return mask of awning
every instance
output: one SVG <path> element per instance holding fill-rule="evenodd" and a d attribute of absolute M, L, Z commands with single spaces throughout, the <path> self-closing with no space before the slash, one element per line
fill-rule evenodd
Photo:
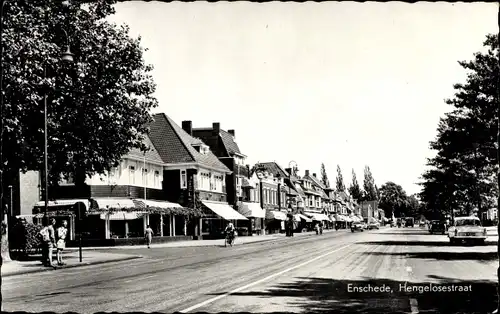
<path fill-rule="evenodd" d="M 335 222 L 336 222 L 336 220 L 335 215 L 331 215 L 329 216 L 330 220 L 330 221 Z"/>
<path fill-rule="evenodd" d="M 184 207 L 176 203 L 173 203 L 165 201 L 147 200 L 135 199 L 133 200 L 135 203 L 139 202 L 145 205 L 143 206 L 146 207 L 151 207 L 163 209 L 179 208 L 183 208 Z"/>
<path fill-rule="evenodd" d="M 144 203 L 136 201 L 132 199 L 128 198 L 93 198 L 93 199 L 97 204 L 98 209 L 111 209 L 109 208 L 118 209 L 144 208 L 145 207 Z"/>
<path fill-rule="evenodd" d="M 312 222 L 312 219 L 311 219 L 304 215 L 300 214 L 296 214 L 295 216 L 294 214 L 294 218 L 298 221 L 305 220 L 307 222 Z"/>
<path fill-rule="evenodd" d="M 358 222 L 361 220 L 356 216 L 352 216 L 348 217 L 350 218 L 352 222 Z"/>
<path fill-rule="evenodd" d="M 345 221 L 348 222 L 352 222 L 352 219 L 350 217 L 346 216 L 344 216 Z"/>
<path fill-rule="evenodd" d="M 263 218 L 266 216 L 265 211 L 261 208 L 259 203 L 243 202 L 242 201 L 239 207 L 239 213 L 246 217 Z"/>
<path fill-rule="evenodd" d="M 306 215 L 310 216 L 313 220 L 318 221 L 330 221 L 329 217 L 324 214 L 319 213 L 305 212 Z"/>
<path fill-rule="evenodd" d="M 141 212 L 135 212 L 117 211 L 119 212 L 115 212 L 108 214 L 106 213 L 100 214 L 100 219 L 105 220 L 107 215 L 109 215 L 108 218 L 110 220 L 134 220 L 140 218 L 145 214 Z"/>
<path fill-rule="evenodd" d="M 205 202 L 201 202 L 216 214 L 224 219 L 229 220 L 248 220 L 248 219 L 236 211 L 232 208 L 226 203 L 219 203 Z"/>
<path fill-rule="evenodd" d="M 83 203 L 86 207 L 87 210 L 90 206 L 90 204 L 88 199 L 60 199 L 62 200 L 49 201 L 47 205 L 49 206 L 47 207 L 66 206 L 72 206 L 76 204 L 77 203 Z M 35 204 L 35 207 L 44 207 L 45 205 L 45 201 L 40 201 Z"/>
<path fill-rule="evenodd" d="M 286 221 L 287 217 L 286 213 L 279 211 L 267 211 L 266 215 L 266 219 L 274 219 L 279 220 Z"/>

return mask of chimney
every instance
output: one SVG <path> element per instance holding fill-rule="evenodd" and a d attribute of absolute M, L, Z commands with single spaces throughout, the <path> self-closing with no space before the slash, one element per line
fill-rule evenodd
<path fill-rule="evenodd" d="M 182 121 L 182 129 L 190 135 L 192 136 L 193 135 L 192 132 L 192 121 Z"/>
<path fill-rule="evenodd" d="M 313 177 L 317 178 L 316 177 L 316 173 L 313 173 Z"/>
<path fill-rule="evenodd" d="M 290 168 L 285 168 L 285 171 L 290 175 L 292 175 L 292 169 Z"/>
<path fill-rule="evenodd" d="M 232 135 L 234 139 L 235 135 L 235 131 L 232 129 L 233 130 L 228 130 L 228 133 Z"/>
<path fill-rule="evenodd" d="M 218 135 L 220 132 L 220 123 L 218 122 L 214 122 L 212 127 L 213 129 L 213 133 Z"/>
<path fill-rule="evenodd" d="M 309 176 L 309 170 L 305 170 L 305 176 Z"/>

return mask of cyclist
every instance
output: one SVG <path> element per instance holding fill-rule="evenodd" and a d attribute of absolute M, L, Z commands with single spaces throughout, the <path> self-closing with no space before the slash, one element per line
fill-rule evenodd
<path fill-rule="evenodd" d="M 231 221 L 229 222 L 225 229 L 226 236 L 229 236 L 229 238 L 231 244 L 234 239 L 234 236 L 235 228 Z"/>

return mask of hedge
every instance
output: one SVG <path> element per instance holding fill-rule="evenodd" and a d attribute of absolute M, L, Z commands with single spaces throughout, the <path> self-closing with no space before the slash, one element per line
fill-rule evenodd
<path fill-rule="evenodd" d="M 42 242 L 39 233 L 42 228 L 42 226 L 31 223 L 24 222 L 19 220 L 12 228 L 9 236 L 10 240 L 10 249 L 13 253 L 17 253 L 22 256 L 25 256 L 31 254 L 36 254 L 40 252 Z"/>

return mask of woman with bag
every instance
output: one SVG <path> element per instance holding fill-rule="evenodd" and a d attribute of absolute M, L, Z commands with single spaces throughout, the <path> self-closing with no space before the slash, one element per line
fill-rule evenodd
<path fill-rule="evenodd" d="M 64 250 L 65 246 L 65 241 L 67 234 L 67 222 L 65 219 L 62 223 L 62 226 L 57 229 L 57 244 L 56 242 L 57 250 L 57 259 L 58 265 L 63 265 L 66 263 L 63 263 L 62 258 L 62 251 Z"/>

